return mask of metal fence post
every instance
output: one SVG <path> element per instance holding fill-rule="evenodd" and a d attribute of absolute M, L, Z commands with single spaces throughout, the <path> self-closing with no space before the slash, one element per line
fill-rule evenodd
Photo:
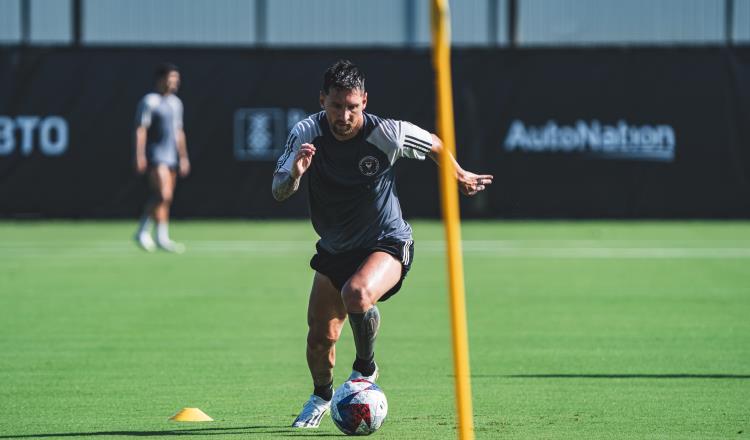
<path fill-rule="evenodd" d="M 21 45 L 30 45 L 31 41 L 31 7 L 30 0 L 20 0 L 20 35 Z"/>
<path fill-rule="evenodd" d="M 727 46 L 732 46 L 734 38 L 734 0 L 725 0 L 725 41 Z"/>
<path fill-rule="evenodd" d="M 82 44 L 82 31 L 83 19 L 82 0 L 71 0 L 71 13 L 72 35 L 72 45 L 75 47 L 80 47 Z"/>
<path fill-rule="evenodd" d="M 517 0 L 508 0 L 508 15 L 507 19 L 508 27 L 508 46 L 512 48 L 516 48 L 518 41 L 518 32 L 517 28 L 518 24 L 518 4 Z"/>

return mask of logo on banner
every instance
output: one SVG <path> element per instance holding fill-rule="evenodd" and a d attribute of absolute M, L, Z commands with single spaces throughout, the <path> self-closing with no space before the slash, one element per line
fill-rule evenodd
<path fill-rule="evenodd" d="M 0 116 L 0 156 L 8 156 L 16 152 L 24 156 L 29 156 L 36 150 L 47 156 L 60 156 L 68 150 L 68 123 L 62 116 L 37 116 L 27 115 L 14 117 Z"/>
<path fill-rule="evenodd" d="M 295 124 L 307 116 L 303 110 L 295 108 L 290 109 L 276 108 L 244 108 L 236 110 L 234 117 L 234 155 L 236 159 L 241 161 L 252 160 L 265 161 L 276 160 L 283 152 L 286 137 Z"/>
<path fill-rule="evenodd" d="M 670 125 L 632 125 L 621 119 L 614 125 L 601 124 L 597 119 L 590 122 L 579 120 L 573 125 L 559 125 L 552 119 L 542 126 L 530 126 L 519 120 L 513 120 L 504 141 L 504 149 L 509 152 L 518 151 L 529 153 L 577 153 L 607 159 L 642 160 L 647 161 L 665 161 L 670 162 L 674 160 L 676 147 L 676 137 L 674 128 Z"/>

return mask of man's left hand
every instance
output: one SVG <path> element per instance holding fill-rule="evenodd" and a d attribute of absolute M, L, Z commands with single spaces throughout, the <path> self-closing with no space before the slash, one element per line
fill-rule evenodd
<path fill-rule="evenodd" d="M 467 196 L 472 196 L 486 189 L 486 186 L 492 184 L 493 179 L 493 175 L 479 175 L 466 171 L 461 171 L 457 176 L 460 192 Z"/>
<path fill-rule="evenodd" d="M 181 158 L 179 162 L 179 173 L 181 177 L 186 177 L 190 172 L 190 163 L 188 159 L 186 158 Z"/>

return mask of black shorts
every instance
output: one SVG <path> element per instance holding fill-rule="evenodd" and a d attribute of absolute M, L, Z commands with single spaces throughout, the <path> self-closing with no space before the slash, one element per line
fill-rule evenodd
<path fill-rule="evenodd" d="M 412 240 L 384 240 L 369 248 L 357 249 L 336 254 L 332 254 L 324 250 L 316 243 L 316 253 L 310 261 L 310 266 L 318 272 L 328 277 L 336 288 L 340 291 L 343 286 L 356 271 L 368 256 L 376 251 L 380 251 L 390 254 L 400 261 L 402 266 L 401 276 L 397 284 L 382 296 L 378 301 L 385 301 L 399 291 L 412 263 L 414 254 L 414 244 Z"/>

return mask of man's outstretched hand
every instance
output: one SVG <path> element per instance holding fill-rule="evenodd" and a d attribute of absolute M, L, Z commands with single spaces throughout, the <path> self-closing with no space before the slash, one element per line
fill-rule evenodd
<path fill-rule="evenodd" d="M 457 179 L 461 193 L 467 196 L 472 196 L 486 189 L 486 186 L 492 184 L 493 179 L 493 175 L 479 175 L 466 171 L 462 170 L 458 172 Z"/>

